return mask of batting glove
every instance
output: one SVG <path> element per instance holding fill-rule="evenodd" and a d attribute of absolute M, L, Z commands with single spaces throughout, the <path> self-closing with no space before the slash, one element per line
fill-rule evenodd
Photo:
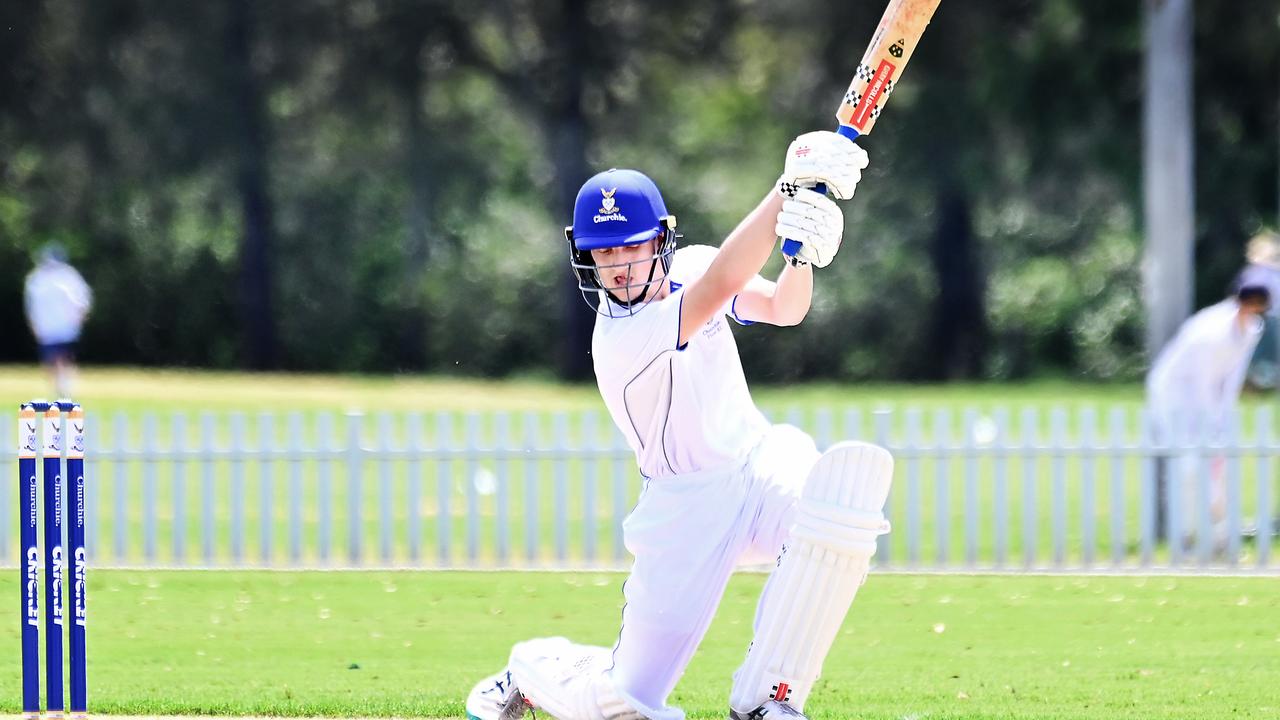
<path fill-rule="evenodd" d="M 842 211 L 831 199 L 813 190 L 797 188 L 794 198 L 785 201 L 776 221 L 776 233 L 782 240 L 791 240 L 800 244 L 800 248 L 791 259 L 794 264 L 808 263 L 820 268 L 829 265 L 841 245 L 844 222 Z"/>
<path fill-rule="evenodd" d="M 861 177 L 862 170 L 866 168 L 869 161 L 866 152 L 852 141 L 834 132 L 828 131 L 817 131 L 800 135 L 790 144 L 786 157 L 784 171 L 777 184 L 778 191 L 787 197 L 795 197 L 799 188 L 812 187 L 820 183 L 826 184 L 829 193 L 836 199 L 846 200 L 851 198 Z"/>

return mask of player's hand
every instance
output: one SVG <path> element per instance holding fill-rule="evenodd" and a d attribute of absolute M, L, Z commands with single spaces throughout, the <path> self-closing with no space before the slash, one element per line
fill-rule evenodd
<path fill-rule="evenodd" d="M 829 265 L 841 245 L 844 222 L 842 211 L 829 197 L 812 190 L 798 187 L 794 197 L 785 201 L 776 221 L 776 233 L 780 238 L 800 243 L 801 247 L 793 257 L 796 262 L 808 263 L 820 268 Z"/>
<path fill-rule="evenodd" d="M 861 171 L 867 167 L 869 160 L 865 151 L 848 138 L 831 131 L 816 131 L 801 135 L 792 142 L 788 149 L 783 173 L 778 182 L 777 188 L 784 196 L 795 197 L 795 189 L 803 187 L 811 187 L 820 183 L 826 184 L 828 191 L 835 199 L 846 200 L 851 198 L 861 177 Z"/>

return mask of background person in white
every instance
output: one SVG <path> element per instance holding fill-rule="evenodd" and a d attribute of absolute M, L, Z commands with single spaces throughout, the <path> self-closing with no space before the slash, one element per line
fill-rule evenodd
<path fill-rule="evenodd" d="M 29 325 L 37 342 L 40 359 L 50 375 L 57 397 L 71 398 L 75 367 L 75 351 L 83 323 L 91 307 L 92 293 L 80 274 L 66 262 L 66 252 L 58 245 L 48 245 L 37 254 L 37 264 L 25 280 L 24 303 Z"/>
<path fill-rule="evenodd" d="M 752 402 L 726 315 L 741 323 L 796 324 L 808 313 L 813 285 L 812 268 L 828 265 L 838 248 L 843 230 L 843 214 L 829 198 L 800 186 L 824 181 L 835 198 L 850 198 L 867 160 L 862 149 L 835 133 L 809 133 L 792 144 L 780 182 L 717 248 L 696 245 L 676 251 L 675 223 L 653 181 L 633 170 L 609 170 L 588 180 L 578 194 L 569 239 L 574 269 L 589 305 L 598 312 L 592 350 L 598 384 L 611 417 L 628 440 L 646 483 L 640 500 L 624 524 L 625 544 L 636 560 L 624 587 L 625 604 L 618 640 L 613 649 L 575 645 L 562 637 L 517 643 L 506 669 L 478 684 L 466 702 L 469 717 L 485 720 L 520 717 L 528 704 L 563 720 L 633 719 L 679 720 L 684 713 L 666 702 L 709 625 L 730 574 L 738 564 L 774 561 L 787 535 L 800 490 L 819 455 L 811 438 L 795 427 L 769 424 Z M 774 250 L 779 236 L 802 244 L 774 283 L 757 275 Z M 765 695 L 736 710 L 744 717 L 770 718 L 799 713 Z M 784 685 L 777 698 L 801 707 L 810 687 L 797 687 L 794 698 Z M 755 687 L 742 696 L 757 697 Z"/>
<path fill-rule="evenodd" d="M 1191 316 L 1159 354 L 1147 378 L 1147 393 L 1157 442 L 1167 445 L 1213 443 L 1222 441 L 1232 415 L 1236 410 L 1248 367 L 1263 330 L 1262 315 L 1270 306 L 1270 292 L 1262 285 L 1244 285 L 1234 295 Z M 1197 501 L 1198 480 L 1194 456 L 1182 454 L 1157 460 L 1158 526 L 1162 537 L 1168 537 L 1168 517 L 1164 517 L 1164 498 L 1175 492 L 1182 511 L 1176 516 L 1183 541 L 1193 534 L 1201 503 Z M 1219 457 L 1209 459 L 1210 505 L 1217 540 L 1222 541 L 1225 495 L 1223 459 Z"/>

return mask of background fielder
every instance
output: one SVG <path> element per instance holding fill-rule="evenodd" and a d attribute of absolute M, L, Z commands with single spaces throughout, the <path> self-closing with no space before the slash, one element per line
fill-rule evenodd
<path fill-rule="evenodd" d="M 1223 301 L 1203 309 L 1184 322 L 1173 339 L 1161 350 L 1148 375 L 1146 385 L 1156 442 L 1169 446 L 1193 446 L 1224 442 L 1231 417 L 1235 413 L 1251 357 L 1263 333 L 1263 316 L 1271 302 L 1269 290 L 1263 285 L 1245 285 Z M 1178 523 L 1184 540 L 1189 538 L 1204 498 L 1197 497 L 1196 451 L 1171 451 L 1169 457 L 1157 459 L 1157 486 L 1162 497 L 1157 503 L 1158 534 L 1167 538 L 1166 497 L 1176 498 L 1176 507 L 1183 509 L 1172 520 Z M 1210 515 L 1214 523 L 1216 540 L 1223 540 L 1225 513 L 1224 459 L 1220 456 L 1209 459 L 1209 493 Z"/>
<path fill-rule="evenodd" d="M 66 251 L 60 246 L 51 244 L 41 249 L 36 258 L 36 266 L 26 277 L 24 289 L 24 304 L 29 326 L 37 342 L 40 359 L 48 371 L 57 398 L 71 397 L 75 368 L 75 351 L 83 323 L 92 305 L 92 292 L 78 271 L 67 263 Z"/>

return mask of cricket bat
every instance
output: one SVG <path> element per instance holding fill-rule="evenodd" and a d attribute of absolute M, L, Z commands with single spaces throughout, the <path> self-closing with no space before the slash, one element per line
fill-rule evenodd
<path fill-rule="evenodd" d="M 869 133 L 880 115 L 914 50 L 941 0 L 890 0 L 884 13 L 836 113 L 839 125 L 837 132 L 852 140 Z M 783 244 L 784 255 L 794 255 L 800 248 L 800 243 L 786 239 Z M 820 185 L 814 189 L 825 193 L 825 188 Z"/>

